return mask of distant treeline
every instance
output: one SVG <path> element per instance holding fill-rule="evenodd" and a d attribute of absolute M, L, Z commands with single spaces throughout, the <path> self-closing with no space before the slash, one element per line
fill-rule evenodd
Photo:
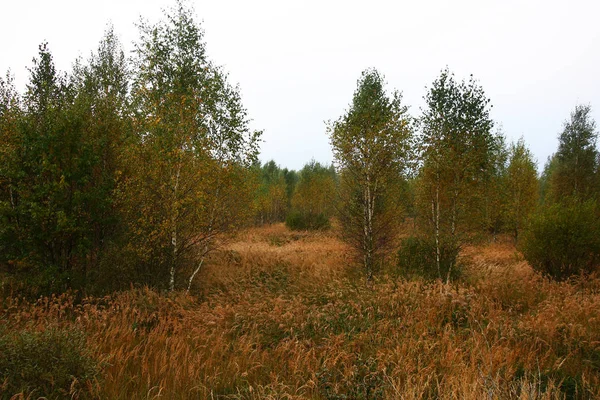
<path fill-rule="evenodd" d="M 10 73 L 0 81 L 0 262 L 3 291 L 26 288 L 35 294 L 77 288 L 102 292 L 141 283 L 171 290 L 181 288 L 189 290 L 208 255 L 226 234 L 244 226 L 285 221 L 291 229 L 328 229 L 332 215 L 338 218 L 344 240 L 351 244 L 369 279 L 383 266 L 394 262 L 402 271 L 415 271 L 448 280 L 456 273 L 456 258 L 462 245 L 487 234 L 511 233 L 533 265 L 557 277 L 595 269 L 600 251 L 598 196 L 600 192 L 596 127 L 588 106 L 576 106 L 559 137 L 559 147 L 538 180 L 534 159 L 523 140 L 508 145 L 489 115 L 490 101 L 475 80 L 457 81 L 447 68 L 427 90 L 422 116 L 411 116 L 398 91 L 387 95 L 383 77 L 375 70 L 364 71 L 347 113 L 327 126 L 336 162 L 329 167 L 312 161 L 299 171 L 284 170 L 271 161 L 262 166 L 257 162 L 261 132 L 249 130 L 249 120 L 237 87 L 231 85 L 224 70 L 207 58 L 202 29 L 188 9 L 179 2 L 156 24 L 140 23 L 140 34 L 131 57 L 127 57 L 111 28 L 88 60 L 77 60 L 68 74 L 56 70 L 48 44 L 42 43 L 30 69 L 30 80 L 24 93 L 17 93 Z M 409 216 L 414 224 L 414 237 L 398 242 L 398 227 Z"/>
<path fill-rule="evenodd" d="M 329 219 L 334 215 L 337 192 L 337 175 L 333 165 L 325 166 L 313 160 L 304 166 L 300 171 L 288 170 L 277 165 L 274 161 L 270 161 L 261 166 L 258 166 L 260 179 L 259 187 L 255 196 L 255 222 L 260 225 L 265 223 L 284 222 L 293 230 L 320 230 L 329 228 Z"/>

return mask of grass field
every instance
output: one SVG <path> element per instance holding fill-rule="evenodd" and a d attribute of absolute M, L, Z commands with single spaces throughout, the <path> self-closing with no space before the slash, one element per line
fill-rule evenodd
<path fill-rule="evenodd" d="M 95 379 L 70 384 L 69 395 L 75 398 L 130 399 L 380 399 L 519 399 L 600 398 L 600 278 L 587 278 L 557 284 L 534 273 L 508 240 L 463 249 L 464 279 L 451 285 L 396 278 L 393 269 L 381 274 L 370 288 L 350 266 L 349 250 L 330 233 L 293 233 L 281 225 L 245 230 L 209 260 L 190 296 L 181 293 L 165 294 L 138 288 L 106 297 L 77 300 L 72 293 L 31 303 L 19 298 L 4 299 L 0 313 L 0 330 L 7 338 L 20 333 L 52 330 L 81 332 L 89 356 L 99 364 Z M 34 393 L 23 393 L 22 398 L 38 398 Z"/>

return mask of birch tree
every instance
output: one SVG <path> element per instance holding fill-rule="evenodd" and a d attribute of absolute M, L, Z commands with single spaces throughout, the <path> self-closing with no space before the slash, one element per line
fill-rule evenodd
<path fill-rule="evenodd" d="M 503 186 L 506 191 L 506 196 L 505 211 L 507 227 L 517 241 L 522 230 L 535 209 L 538 202 L 539 192 L 539 186 L 536 167 L 531 151 L 527 147 L 522 137 L 517 142 L 512 144 L 510 148 L 509 159 L 509 164 L 506 172 L 505 181 Z"/>
<path fill-rule="evenodd" d="M 493 122 L 489 116 L 490 102 L 483 90 L 471 76 L 469 81 L 457 82 L 447 67 L 432 84 L 425 97 L 426 106 L 421 117 L 421 127 L 420 144 L 422 167 L 420 173 L 420 188 L 419 192 L 421 212 L 426 222 L 424 228 L 426 233 L 432 240 L 435 253 L 436 266 L 440 278 L 449 279 L 454 262 L 454 258 L 472 225 L 478 219 L 472 218 L 473 212 L 482 207 L 477 201 L 482 198 L 484 180 L 493 164 L 492 150 L 495 142 L 492 132 Z M 448 254 L 447 270 L 442 271 L 444 253 Z"/>
<path fill-rule="evenodd" d="M 598 135 L 595 122 L 591 116 L 591 107 L 587 105 L 578 105 L 571 114 L 569 120 L 565 121 L 563 129 L 559 136 L 559 147 L 555 155 L 556 161 L 555 168 L 550 177 L 550 197 L 553 202 L 560 202 L 566 199 L 581 201 L 592 199 L 598 199 L 597 194 L 599 190 L 596 179 L 599 165 L 599 155 L 596 145 Z"/>
<path fill-rule="evenodd" d="M 401 94 L 396 91 L 389 95 L 385 91 L 384 78 L 377 70 L 371 69 L 363 72 L 360 78 L 350 106 L 346 113 L 337 120 L 329 124 L 328 130 L 335 160 L 335 165 L 340 175 L 340 204 L 338 213 L 342 227 L 342 236 L 353 248 L 364 269 L 368 281 L 372 280 L 375 267 L 381 262 L 389 250 L 396 233 L 395 225 L 398 221 L 400 210 L 398 195 L 399 184 L 405 170 L 411 132 L 407 107 L 402 104 Z"/>
<path fill-rule="evenodd" d="M 491 235 L 491 239 L 495 241 L 501 230 L 505 227 L 506 219 L 506 212 L 505 205 L 507 201 L 504 184 L 506 179 L 509 154 L 509 150 L 505 143 L 505 139 L 500 130 L 497 130 L 493 137 L 491 143 L 488 166 L 485 171 L 482 171 L 482 189 L 481 194 L 475 191 L 474 201 L 471 201 L 472 206 L 480 209 L 479 219 L 481 222 L 481 228 L 480 230 L 483 235 Z M 475 229 L 477 229 L 477 213 L 472 216 L 475 223 Z"/>
<path fill-rule="evenodd" d="M 239 89 L 230 85 L 226 74 L 207 58 L 202 28 L 195 22 L 191 11 L 178 2 L 175 8 L 166 12 L 165 19 L 155 24 L 140 23 L 141 37 L 135 49 L 133 90 L 134 124 L 137 140 L 130 149 L 131 165 L 131 178 L 124 182 L 121 190 L 131 238 L 128 249 L 140 260 L 138 272 L 172 290 L 185 280 L 185 285 L 189 290 L 207 255 L 215 246 L 217 236 L 242 222 L 250 204 L 240 204 L 249 199 L 249 190 L 242 176 L 256 158 L 260 133 L 250 131 L 247 114 L 241 103 Z"/>

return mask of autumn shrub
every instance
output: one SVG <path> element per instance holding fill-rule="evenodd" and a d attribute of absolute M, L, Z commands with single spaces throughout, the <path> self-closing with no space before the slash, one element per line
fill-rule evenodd
<path fill-rule="evenodd" d="M 440 269 L 437 268 L 436 251 L 435 243 L 428 239 L 421 237 L 411 236 L 402 240 L 400 247 L 397 253 L 397 268 L 399 273 L 406 277 L 422 277 L 431 280 L 438 278 L 445 279 L 450 269 L 450 279 L 455 279 L 459 277 L 461 272 L 461 266 L 457 261 L 459 249 L 457 245 L 450 242 L 442 243 L 440 247 Z"/>
<path fill-rule="evenodd" d="M 537 270 L 556 279 L 561 280 L 583 273 L 592 273 L 600 263 L 600 221 L 597 204 L 591 200 L 583 203 L 554 204 L 542 210 L 532 217 L 530 225 L 524 236 L 520 246 L 526 260 Z"/>
<path fill-rule="evenodd" d="M 93 398 L 96 388 L 96 381 L 100 371 L 98 362 L 91 357 L 90 353 L 86 348 L 86 340 L 84 335 L 80 330 L 51 328 L 41 332 L 23 330 L 9 333 L 0 331 L 0 385 L 2 398 L 9 398 L 13 395 L 20 394 L 51 399 L 68 398 Z"/>
<path fill-rule="evenodd" d="M 297 211 L 291 211 L 288 215 L 286 219 L 286 225 L 289 229 L 297 231 L 300 230 L 326 230 L 331 227 L 329 219 L 325 214 L 321 213 L 304 213 Z"/>

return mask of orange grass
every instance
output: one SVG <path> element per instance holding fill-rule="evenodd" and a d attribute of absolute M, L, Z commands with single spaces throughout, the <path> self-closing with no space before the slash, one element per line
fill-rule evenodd
<path fill-rule="evenodd" d="M 466 281 L 451 285 L 381 278 L 369 289 L 350 271 L 348 249 L 329 233 L 292 233 L 281 225 L 246 230 L 209 261 L 190 297 L 181 293 L 161 294 L 149 289 L 135 289 L 103 298 L 89 298 L 79 303 L 69 294 L 30 303 L 17 299 L 4 299 L 0 322 L 11 330 L 43 330 L 50 326 L 77 327 L 87 334 L 89 348 L 103 364 L 99 398 L 122 399 L 219 399 L 379 399 L 509 399 L 600 398 L 600 280 L 596 278 L 560 283 L 550 281 L 534 273 L 510 244 L 504 243 L 466 248 L 463 255 L 468 261 Z"/>

